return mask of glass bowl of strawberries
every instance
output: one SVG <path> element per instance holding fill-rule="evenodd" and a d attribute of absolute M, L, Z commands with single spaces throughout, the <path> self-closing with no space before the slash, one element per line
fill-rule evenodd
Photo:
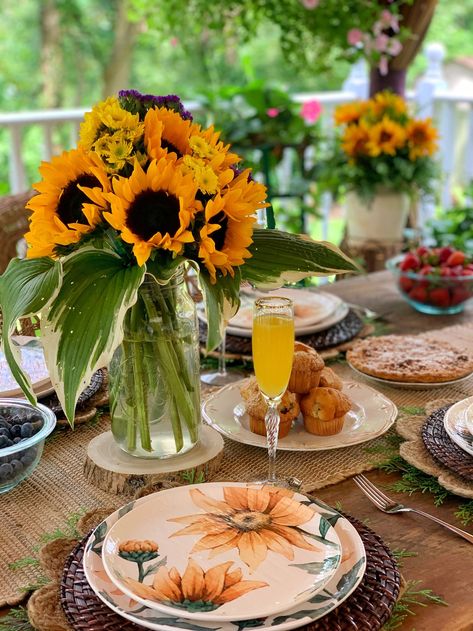
<path fill-rule="evenodd" d="M 431 247 L 421 246 L 413 250 L 395 257 L 387 261 L 386 266 L 395 276 L 399 290 L 408 303 L 417 310 L 423 313 L 438 315 L 454 314 L 463 311 L 466 303 L 473 295 L 473 257 L 451 247 Z"/>

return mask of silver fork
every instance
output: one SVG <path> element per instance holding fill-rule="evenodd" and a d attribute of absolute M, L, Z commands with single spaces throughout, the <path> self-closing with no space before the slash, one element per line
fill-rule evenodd
<path fill-rule="evenodd" d="M 402 504 L 396 502 L 383 493 L 371 482 L 364 476 L 360 474 L 353 477 L 353 480 L 362 491 L 379 510 L 388 514 L 393 514 L 403 512 L 413 512 L 433 521 L 441 525 L 473 544 L 473 535 L 445 522 L 434 516 L 417 509 L 407 507 Z"/>

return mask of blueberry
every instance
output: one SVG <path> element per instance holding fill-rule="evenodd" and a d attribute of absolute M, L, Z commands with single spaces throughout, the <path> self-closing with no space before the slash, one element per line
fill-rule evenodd
<path fill-rule="evenodd" d="M 31 465 L 34 461 L 36 457 L 36 452 L 32 450 L 27 450 L 21 457 L 21 462 L 23 463 L 24 467 L 27 467 Z"/>
<path fill-rule="evenodd" d="M 8 429 L 4 427 L 0 427 L 0 435 L 3 435 L 8 437 L 8 438 L 10 437 L 10 433 L 9 429 Z"/>
<path fill-rule="evenodd" d="M 23 438 L 30 438 L 33 434 L 33 426 L 30 422 L 25 422 L 21 427 L 20 434 L 22 439 Z M 14 426 L 17 427 L 19 426 Z"/>
<path fill-rule="evenodd" d="M 0 428 L 8 429 L 10 428 L 10 424 L 5 420 L 0 420 Z"/>
<path fill-rule="evenodd" d="M 3 479 L 3 480 L 7 479 L 11 476 L 13 472 L 13 468 L 11 464 L 3 463 L 5 464 L 0 465 L 0 480 Z"/>
<path fill-rule="evenodd" d="M 24 465 L 19 459 L 15 459 L 11 461 L 10 465 L 13 469 L 13 473 L 16 475 L 23 471 L 24 467 Z"/>
<path fill-rule="evenodd" d="M 6 437 L 4 434 L 0 435 L 0 449 L 3 448 L 5 448 L 9 446 L 8 443 L 11 442 L 7 435 Z"/>
<path fill-rule="evenodd" d="M 23 440 L 21 437 L 17 437 L 13 439 L 13 444 L 17 444 Z"/>

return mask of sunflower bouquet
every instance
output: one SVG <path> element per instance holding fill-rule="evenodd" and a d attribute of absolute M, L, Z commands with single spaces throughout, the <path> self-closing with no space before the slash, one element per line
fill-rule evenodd
<path fill-rule="evenodd" d="M 334 117 L 337 130 L 334 150 L 327 163 L 325 180 L 330 188 L 336 191 L 341 188 L 354 191 L 363 198 L 370 199 L 381 189 L 405 192 L 411 194 L 431 192 L 432 182 L 436 175 L 436 166 L 432 156 L 437 150 L 437 132 L 430 119 L 421 120 L 412 117 L 403 98 L 388 91 L 378 93 L 371 99 L 342 105 L 336 108 Z"/>
<path fill-rule="evenodd" d="M 191 306 L 180 298 L 178 286 L 184 268 L 193 267 L 198 277 L 205 300 L 209 350 L 219 345 L 224 321 L 238 310 L 241 280 L 267 289 L 308 276 L 354 271 L 357 267 L 332 244 L 256 226 L 256 210 L 266 207 L 264 186 L 252 179 L 249 169 L 241 169 L 239 157 L 212 127 L 204 128 L 194 122 L 176 95 L 156 97 L 128 89 L 94 106 L 81 125 L 79 146 L 40 166 L 41 180 L 35 187 L 38 193 L 27 203 L 31 213 L 29 232 L 25 235 L 28 246 L 27 259 L 14 259 L 0 279 L 0 302 L 3 322 L 2 343 L 12 372 L 31 402 L 36 402 L 28 379 L 19 366 L 10 338 L 18 318 L 41 312 L 41 335 L 51 379 L 71 425 L 78 396 L 95 371 L 121 352 L 121 361 L 131 364 L 128 378 L 111 386 L 111 417 L 122 393 L 122 412 L 127 420 L 122 433 L 131 452 L 139 439 L 142 450 L 151 451 L 149 416 L 159 415 L 148 394 L 151 388 L 167 393 L 176 451 L 182 450 L 184 428 L 195 442 L 199 409 L 199 382 L 192 373 L 196 354 L 187 350 L 197 340 L 195 330 L 184 325 Z"/>

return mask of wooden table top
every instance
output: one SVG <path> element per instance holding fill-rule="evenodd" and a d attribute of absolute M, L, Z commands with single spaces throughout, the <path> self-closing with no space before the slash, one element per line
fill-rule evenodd
<path fill-rule="evenodd" d="M 398 631 L 473 631 L 473 602 L 470 583 L 473 577 L 473 546 L 460 538 L 431 522 L 413 514 L 385 515 L 376 509 L 350 479 L 317 492 L 320 498 L 330 504 L 340 503 L 343 510 L 363 521 L 383 538 L 392 549 L 403 549 L 418 555 L 403 560 L 402 573 L 406 580 L 421 580 L 420 588 L 429 588 L 444 598 L 449 607 L 430 605 L 426 608 L 415 607 L 416 617 L 410 616 Z M 415 312 L 400 296 L 389 272 L 379 272 L 348 279 L 328 285 L 323 289 L 344 298 L 348 302 L 361 305 L 376 312 L 392 325 L 392 332 L 403 333 L 416 333 L 470 321 L 473 315 L 473 306 L 468 307 L 463 314 L 452 316 L 430 316 Z M 407 505 L 419 508 L 458 526 L 463 527 L 455 518 L 453 513 L 459 503 L 449 499 L 440 508 L 433 505 L 432 496 L 417 493 L 410 496 L 390 493 L 394 498 Z M 396 478 L 374 470 L 366 475 L 376 484 L 392 483 Z M 0 617 L 9 610 L 0 610 Z M 466 530 L 473 532 L 471 525 Z"/>

